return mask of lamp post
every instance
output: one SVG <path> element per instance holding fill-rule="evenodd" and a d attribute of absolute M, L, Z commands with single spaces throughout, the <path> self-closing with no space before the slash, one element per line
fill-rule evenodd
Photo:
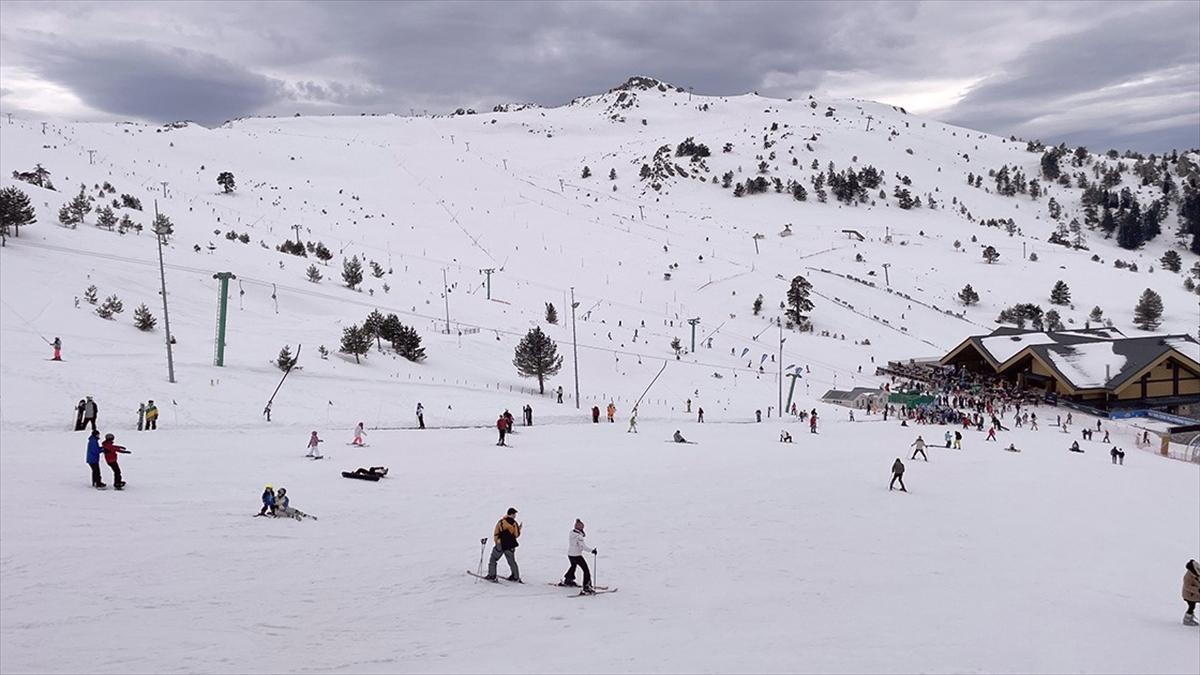
<path fill-rule="evenodd" d="M 155 226 L 154 230 L 156 237 L 160 271 L 161 293 L 163 301 L 164 326 L 166 341 L 168 372 L 168 381 L 173 384 L 175 380 L 173 362 L 172 340 L 169 323 L 167 296 L 162 248 L 162 240 L 166 233 Z M 156 226 L 159 219 L 159 215 L 157 207 L 157 200 L 155 200 L 155 220 Z"/>

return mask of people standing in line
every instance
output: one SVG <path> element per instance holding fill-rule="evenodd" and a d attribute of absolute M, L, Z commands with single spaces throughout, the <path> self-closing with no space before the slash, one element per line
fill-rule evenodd
<path fill-rule="evenodd" d="M 607 418 L 610 423 L 613 423 L 616 410 L 614 402 L 610 401 L 606 409 L 607 414 Z"/>
<path fill-rule="evenodd" d="M 139 431 L 144 431 L 144 421 L 145 417 L 146 407 L 145 403 L 139 402 L 138 414 L 137 429 Z"/>
<path fill-rule="evenodd" d="M 104 452 L 106 462 L 112 471 L 114 476 L 114 488 L 118 490 L 122 489 L 126 484 L 123 480 L 117 457 L 118 453 L 125 454 L 132 454 L 124 446 L 116 445 L 114 434 L 110 433 L 105 436 L 105 440 L 101 446 Z"/>
<path fill-rule="evenodd" d="M 94 488 L 103 488 L 107 486 L 102 480 L 100 471 L 99 462 L 101 451 L 101 446 L 98 431 L 93 430 L 89 436 L 87 444 L 86 458 L 86 462 L 89 466 L 91 471 L 91 483 Z"/>
<path fill-rule="evenodd" d="M 425 429 L 425 424 L 423 414 L 424 409 L 422 403 L 418 401 L 416 408 L 416 415 L 419 429 Z"/>
<path fill-rule="evenodd" d="M 903 475 L 905 468 L 900 458 L 896 458 L 892 467 L 892 479 L 889 485 L 889 491 L 893 490 L 896 482 L 899 482 L 901 491 L 907 492 L 903 479 Z"/>
<path fill-rule="evenodd" d="M 322 458 L 322 455 L 318 445 L 324 441 L 318 437 L 318 432 L 313 430 L 307 445 L 308 453 L 305 455 L 314 459 Z"/>
<path fill-rule="evenodd" d="M 354 436 L 352 441 L 352 445 L 361 447 L 365 445 L 365 441 L 364 438 L 366 434 L 363 421 L 360 421 L 356 426 L 354 430 Z"/>
<path fill-rule="evenodd" d="M 581 568 L 583 573 L 583 594 L 590 594 L 594 593 L 592 586 L 591 573 L 583 553 L 590 551 L 594 556 L 597 552 L 596 548 L 590 548 L 585 539 L 584 524 L 581 520 L 576 519 L 573 530 L 569 535 L 568 550 L 568 558 L 570 565 L 560 586 L 571 587 L 577 587 L 575 580 L 575 572 L 577 567 Z"/>
<path fill-rule="evenodd" d="M 148 400 L 145 411 L 145 424 L 146 430 L 157 430 L 157 420 L 159 416 L 159 411 L 153 400 Z"/>
<path fill-rule="evenodd" d="M 53 355 L 51 360 L 56 361 L 61 361 L 61 351 L 62 343 L 59 337 L 56 336 L 51 344 L 53 351 Z"/>
<path fill-rule="evenodd" d="M 698 416 L 697 420 L 699 424 L 704 422 L 704 412 L 702 407 L 698 407 Z"/>
<path fill-rule="evenodd" d="M 496 427 L 499 433 L 498 441 L 495 445 L 499 446 L 506 446 L 505 437 L 508 430 L 508 424 L 503 414 L 497 417 Z"/>
<path fill-rule="evenodd" d="M 1183 625 L 1195 626 L 1199 625 L 1195 617 L 1195 608 L 1200 599 L 1200 562 L 1192 558 L 1185 565 L 1185 573 L 1182 586 L 1182 597 L 1187 606 L 1183 621 Z"/>
<path fill-rule="evenodd" d="M 497 582 L 497 564 L 501 556 L 505 558 L 510 570 L 508 581 L 521 582 L 519 569 L 515 556 L 515 550 L 519 545 L 518 540 L 522 528 L 515 518 L 518 512 L 515 508 L 509 508 L 505 516 L 498 521 L 494 529 L 494 546 L 490 556 L 487 574 L 484 578 L 490 581 Z"/>
<path fill-rule="evenodd" d="M 592 417 L 592 423 L 599 423 L 600 414 L 600 410 L 598 406 L 593 406 L 591 411 Z"/>
<path fill-rule="evenodd" d="M 925 452 L 926 444 L 923 438 L 919 435 L 915 441 L 910 447 L 914 447 L 915 449 L 910 459 L 915 460 L 919 452 L 922 457 L 927 463 L 928 458 Z"/>
<path fill-rule="evenodd" d="M 85 430 L 85 425 L 83 420 L 85 404 L 86 403 L 84 399 L 80 399 L 75 408 L 76 414 L 74 430 L 77 431 Z"/>
<path fill-rule="evenodd" d="M 90 424 L 92 431 L 97 431 L 98 406 L 90 395 L 86 396 L 83 408 L 83 425 L 86 426 Z"/>

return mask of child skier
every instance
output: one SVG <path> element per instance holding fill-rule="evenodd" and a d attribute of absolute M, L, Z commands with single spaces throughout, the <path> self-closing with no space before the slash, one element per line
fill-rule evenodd
<path fill-rule="evenodd" d="M 598 551 L 588 546 L 585 540 L 584 524 L 581 520 L 576 519 L 574 527 L 569 536 L 568 555 L 570 566 L 559 586 L 570 587 L 577 587 L 575 580 L 575 571 L 577 566 L 583 569 L 583 594 L 594 594 L 591 581 L 591 573 L 583 554 L 589 550 L 594 556 Z"/>
<path fill-rule="evenodd" d="M 91 470 L 91 482 L 93 487 L 98 488 L 105 488 L 106 484 L 102 482 L 99 465 L 99 459 L 101 452 L 101 447 L 98 431 L 92 431 L 88 440 L 86 456 L 86 461 Z"/>
<path fill-rule="evenodd" d="M 354 429 L 354 437 L 351 445 L 360 446 L 360 447 L 365 445 L 364 436 L 366 435 L 364 427 L 364 423 L 360 421 Z"/>
<path fill-rule="evenodd" d="M 926 462 L 928 462 L 928 458 L 925 452 L 926 443 L 920 435 L 910 447 L 915 447 L 914 453 L 912 455 L 911 460 L 916 460 L 918 452 Z"/>
<path fill-rule="evenodd" d="M 153 400 L 148 400 L 145 411 L 145 424 L 146 430 L 157 430 L 157 420 L 159 415 L 159 411 Z"/>
<path fill-rule="evenodd" d="M 105 440 L 101 446 L 104 452 L 106 462 L 114 474 L 114 489 L 119 490 L 123 489 L 126 483 L 122 480 L 122 476 L 117 457 L 117 453 L 126 454 L 132 454 L 122 446 L 114 444 L 115 438 L 114 434 L 110 433 L 106 435 Z"/>
<path fill-rule="evenodd" d="M 307 446 L 308 450 L 307 457 L 311 457 L 313 459 L 318 459 L 323 457 L 319 449 L 319 444 L 324 441 L 318 437 L 317 431 L 312 431 L 310 439 Z"/>
<path fill-rule="evenodd" d="M 62 343 L 59 337 L 56 336 L 54 340 L 51 344 L 53 351 L 53 355 L 52 360 L 57 361 L 61 361 L 61 349 Z"/>
<path fill-rule="evenodd" d="M 259 516 L 265 516 L 269 510 L 271 516 L 274 517 L 276 513 L 276 500 L 275 493 L 271 485 L 267 484 L 261 497 L 263 505 L 258 515 Z"/>
<path fill-rule="evenodd" d="M 503 414 L 500 414 L 496 423 L 496 427 L 499 433 L 499 438 L 497 444 L 495 445 L 505 447 L 505 437 L 508 430 L 508 424 Z"/>
<path fill-rule="evenodd" d="M 1192 558 L 1185 566 L 1185 574 L 1183 578 L 1182 597 L 1188 606 L 1182 621 L 1183 625 L 1195 626 L 1199 625 L 1195 617 L 1195 608 L 1200 599 L 1200 562 Z"/>

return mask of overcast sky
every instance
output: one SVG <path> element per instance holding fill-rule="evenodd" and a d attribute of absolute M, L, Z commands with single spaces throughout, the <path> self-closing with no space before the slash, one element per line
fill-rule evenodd
<path fill-rule="evenodd" d="M 92 119 L 193 120 L 212 125 L 240 116 L 261 114 L 449 111 L 459 106 L 486 109 L 501 101 L 530 101 L 550 106 L 609 89 L 635 74 L 652 76 L 708 95 L 732 95 L 754 91 L 774 97 L 822 95 L 876 99 L 949 122 L 990 132 L 1105 149 L 1112 147 L 1151 151 L 1200 147 L 1200 2 L 803 3 L 467 2 L 408 3 L 166 2 L 14 2 L 0 1 L 0 111 L 41 118 Z"/>

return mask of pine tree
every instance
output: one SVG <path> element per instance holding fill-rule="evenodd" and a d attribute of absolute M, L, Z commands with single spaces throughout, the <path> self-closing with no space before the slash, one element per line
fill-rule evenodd
<path fill-rule="evenodd" d="M 73 228 L 83 221 L 84 217 L 92 210 L 91 201 L 89 197 L 85 194 L 85 188 L 81 186 L 79 193 L 67 203 L 60 208 L 59 215 L 59 219 L 60 223 Z"/>
<path fill-rule="evenodd" d="M 556 309 L 552 303 L 545 303 L 545 319 L 548 324 L 554 325 L 558 323 L 558 317 Z"/>
<path fill-rule="evenodd" d="M 539 393 L 544 394 L 544 379 L 558 373 L 561 368 L 563 360 L 562 356 L 558 355 L 556 344 L 541 331 L 540 327 L 535 327 L 528 332 L 515 349 L 513 363 L 520 375 L 527 377 L 536 377 L 539 384 Z"/>
<path fill-rule="evenodd" d="M 1117 230 L 1117 242 L 1120 247 L 1130 250 L 1135 250 L 1141 247 L 1144 242 L 1142 225 L 1139 208 L 1135 201 L 1121 217 Z"/>
<path fill-rule="evenodd" d="M 678 359 L 682 350 L 682 346 L 680 338 L 676 336 L 671 340 L 670 345 L 677 359 Z"/>
<path fill-rule="evenodd" d="M 374 337 L 378 348 L 382 351 L 382 333 L 385 317 L 376 309 L 371 312 L 366 318 L 362 324 L 362 328 L 365 332 Z"/>
<path fill-rule="evenodd" d="M 290 346 L 286 345 L 280 350 L 275 364 L 279 370 L 286 372 L 293 368 L 296 364 L 298 359 L 291 354 L 290 350 Z"/>
<path fill-rule="evenodd" d="M 230 171 L 224 171 L 219 174 L 216 181 L 222 188 L 224 193 L 232 193 L 236 188 L 234 176 Z"/>
<path fill-rule="evenodd" d="M 585 165 L 581 173 L 581 178 L 586 179 L 591 177 L 592 173 L 589 167 Z"/>
<path fill-rule="evenodd" d="M 152 223 L 151 230 L 162 239 L 164 245 L 167 241 L 169 236 L 173 234 L 174 229 L 173 224 L 169 217 L 162 213 L 158 213 Z"/>
<path fill-rule="evenodd" d="M 808 323 L 808 318 L 805 314 L 813 309 L 814 305 L 809 298 L 813 285 L 802 276 L 798 275 L 791 280 L 787 295 L 788 308 L 785 313 L 797 326 L 803 326 Z"/>
<path fill-rule="evenodd" d="M 156 325 L 156 319 L 151 313 L 146 305 L 143 303 L 136 306 L 133 316 L 135 326 L 142 331 L 148 331 L 153 330 Z"/>
<path fill-rule="evenodd" d="M 611 168 L 609 174 L 609 180 L 616 180 L 617 176 L 617 171 L 616 173 L 615 168 Z"/>
<path fill-rule="evenodd" d="M 313 283 L 317 283 L 322 280 L 323 276 L 319 271 L 315 264 L 310 264 L 306 271 L 307 280 Z"/>
<path fill-rule="evenodd" d="M 400 355 L 404 358 L 412 362 L 418 362 L 424 359 L 426 355 L 421 345 L 421 337 L 414 329 L 408 326 L 401 324 L 391 339 L 391 347 Z"/>
<path fill-rule="evenodd" d="M 379 333 L 383 340 L 388 341 L 389 343 L 393 342 L 400 333 L 404 326 L 397 315 L 393 313 L 389 313 L 383 320 L 379 328 Z"/>
<path fill-rule="evenodd" d="M 1151 289 L 1146 288 L 1140 297 L 1134 311 L 1134 324 L 1141 329 L 1149 331 L 1157 329 L 1161 323 L 1161 319 L 1164 309 L 1161 296 Z"/>
<path fill-rule="evenodd" d="M 739 182 L 734 186 L 733 195 L 735 197 L 742 197 L 745 193 L 745 188 L 743 184 Z"/>
<path fill-rule="evenodd" d="M 83 295 L 84 300 L 93 305 L 96 305 L 98 301 L 98 288 L 94 285 L 90 285 L 85 291 Z"/>
<path fill-rule="evenodd" d="M 115 294 L 109 296 L 105 300 L 96 310 L 96 314 L 106 319 L 112 319 L 117 314 L 123 312 L 123 304 Z"/>
<path fill-rule="evenodd" d="M 791 191 L 793 197 L 796 201 L 800 201 L 802 202 L 807 200 L 807 192 L 802 183 L 796 182 L 792 184 Z"/>
<path fill-rule="evenodd" d="M 753 313 L 756 316 L 760 314 L 762 307 L 764 298 L 762 294 L 758 294 L 752 305 Z"/>
<path fill-rule="evenodd" d="M 340 352 L 354 355 L 356 363 L 361 363 L 360 356 L 368 354 L 373 335 L 357 325 L 351 325 L 344 328 L 339 350 Z"/>
<path fill-rule="evenodd" d="M 1052 304 L 1059 305 L 1066 305 L 1070 304 L 1070 300 L 1071 294 L 1068 286 L 1063 280 L 1058 280 L 1054 285 L 1050 293 L 1050 300 Z"/>
<path fill-rule="evenodd" d="M 349 259 L 344 259 L 342 276 L 343 280 L 349 288 L 354 289 L 363 282 L 363 267 L 356 255 Z"/>
<path fill-rule="evenodd" d="M 1181 257 L 1177 251 L 1172 249 L 1166 251 L 1160 259 L 1162 266 L 1169 271 L 1174 272 L 1179 272 L 1182 266 L 1182 262 Z"/>
<path fill-rule="evenodd" d="M 318 353 L 322 360 L 327 360 L 329 354 L 329 350 L 323 345 L 319 345 L 318 349 Z"/>
<path fill-rule="evenodd" d="M 113 230 L 116 225 L 118 220 L 112 208 L 107 205 L 97 209 L 97 227 Z"/>
<path fill-rule="evenodd" d="M 384 276 L 385 272 L 381 265 L 375 261 L 370 261 L 369 265 L 371 269 L 372 276 L 376 278 L 381 278 Z"/>
<path fill-rule="evenodd" d="M 27 195 L 17 187 L 9 187 L 0 190 L 0 233 L 7 236 L 11 227 L 14 235 L 19 237 L 19 228 L 24 225 L 28 225 L 36 222 L 35 212 Z"/>
<path fill-rule="evenodd" d="M 1051 218 L 1056 221 L 1060 219 L 1062 215 L 1062 210 L 1060 205 L 1055 198 L 1051 197 L 1048 202 L 1048 212 Z"/>
<path fill-rule="evenodd" d="M 1044 316 L 1045 324 L 1045 330 L 1050 331 L 1061 331 L 1065 328 L 1062 323 L 1061 318 L 1056 310 L 1051 309 L 1046 312 Z"/>
<path fill-rule="evenodd" d="M 1103 320 L 1103 310 L 1098 306 L 1094 306 L 1089 315 L 1089 320 L 1095 322 L 1099 322 Z"/>
<path fill-rule="evenodd" d="M 993 246 L 989 245 L 983 249 L 982 256 L 988 264 L 994 263 L 1000 256 L 999 254 Z"/>
<path fill-rule="evenodd" d="M 978 303 L 979 299 L 978 293 L 974 290 L 970 284 L 966 284 L 958 295 L 959 300 L 966 306 L 970 306 Z"/>
<path fill-rule="evenodd" d="M 317 259 L 325 263 L 332 259 L 333 255 L 325 245 L 321 242 L 317 242 L 314 253 Z"/>

